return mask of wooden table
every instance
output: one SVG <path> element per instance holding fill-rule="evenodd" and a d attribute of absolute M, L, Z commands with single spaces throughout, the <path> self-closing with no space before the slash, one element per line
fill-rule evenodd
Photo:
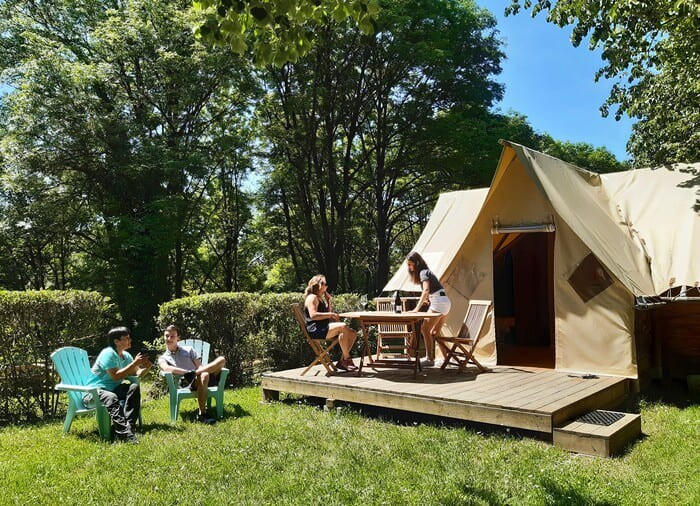
<path fill-rule="evenodd" d="M 407 312 L 397 313 L 385 311 L 358 311 L 354 312 L 341 313 L 339 317 L 359 320 L 361 324 L 364 344 L 359 367 L 358 375 L 361 374 L 365 356 L 367 356 L 371 365 L 375 367 L 412 368 L 414 371 L 414 378 L 416 378 L 418 369 L 421 369 L 418 353 L 421 336 L 417 331 L 419 322 L 428 317 L 434 317 L 437 313 L 425 312 Z M 373 359 L 370 352 L 368 336 L 368 328 L 373 325 L 377 326 L 381 324 L 405 324 L 413 335 L 413 356 L 406 359 L 395 358 L 391 359 Z"/>

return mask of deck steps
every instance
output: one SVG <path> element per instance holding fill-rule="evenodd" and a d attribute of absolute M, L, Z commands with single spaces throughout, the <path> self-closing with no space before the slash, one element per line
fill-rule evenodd
<path fill-rule="evenodd" d="M 633 414 L 601 410 L 597 410 L 576 419 L 560 427 L 555 427 L 553 431 L 553 444 L 568 451 L 602 457 L 610 457 L 621 452 L 628 443 L 638 438 L 641 434 L 641 418 L 639 414 Z M 610 425 L 603 425 L 599 423 L 606 423 L 606 418 Z"/>

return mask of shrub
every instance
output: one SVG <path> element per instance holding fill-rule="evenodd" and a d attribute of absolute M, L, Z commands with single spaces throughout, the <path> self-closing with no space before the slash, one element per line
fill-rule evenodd
<path fill-rule="evenodd" d="M 57 410 L 57 397 L 53 389 L 56 380 L 50 355 L 56 348 L 72 345 L 87 349 L 89 354 L 94 354 L 103 347 L 105 331 L 114 318 L 114 309 L 108 299 L 96 292 L 74 291 L 0 291 L 0 421 L 4 422 L 22 417 L 28 419 L 55 415 Z"/>
<path fill-rule="evenodd" d="M 302 337 L 299 327 L 290 310 L 290 304 L 303 301 L 301 293 L 259 294 L 239 292 L 198 295 L 170 301 L 161 305 L 158 320 L 159 327 L 163 329 L 171 323 L 180 327 L 184 339 L 195 338 L 207 341 L 212 345 L 212 354 L 225 356 L 230 373 L 230 383 L 241 384 L 251 384 L 256 372 L 262 369 L 280 370 L 307 365 L 313 358 L 313 353 Z M 347 294 L 334 297 L 335 309 L 339 312 L 357 309 L 358 295 Z M 161 351 L 165 348 L 160 338 L 155 346 Z"/>

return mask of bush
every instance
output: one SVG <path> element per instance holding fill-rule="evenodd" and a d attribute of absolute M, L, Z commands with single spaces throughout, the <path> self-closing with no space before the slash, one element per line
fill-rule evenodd
<path fill-rule="evenodd" d="M 22 417 L 28 420 L 41 416 L 55 416 L 57 409 L 57 397 L 53 389 L 56 380 L 50 355 L 56 348 L 71 345 L 87 349 L 89 354 L 94 354 L 103 347 L 105 331 L 114 320 L 114 309 L 108 299 L 96 292 L 74 291 L 0 291 L 0 421 L 5 422 Z"/>
<path fill-rule="evenodd" d="M 163 329 L 170 324 L 176 324 L 181 330 L 183 339 L 195 338 L 207 341 L 212 345 L 212 355 L 224 355 L 230 370 L 229 381 L 233 384 L 251 384 L 256 372 L 265 369 L 279 370 L 303 366 L 312 361 L 314 356 L 304 339 L 290 309 L 290 304 L 303 301 L 300 293 L 260 294 L 238 292 L 200 295 L 174 300 L 161 305 L 158 320 L 159 327 Z M 339 312 L 357 309 L 358 296 L 353 294 L 334 296 L 335 309 Z M 158 339 L 157 348 L 162 351 L 165 345 Z"/>

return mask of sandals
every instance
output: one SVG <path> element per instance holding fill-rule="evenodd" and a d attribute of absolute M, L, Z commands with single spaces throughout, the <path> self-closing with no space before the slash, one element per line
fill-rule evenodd
<path fill-rule="evenodd" d="M 352 360 L 353 359 L 347 358 L 349 359 L 340 359 L 336 364 L 336 368 L 343 371 L 355 371 L 358 369 L 354 364 Z"/>

